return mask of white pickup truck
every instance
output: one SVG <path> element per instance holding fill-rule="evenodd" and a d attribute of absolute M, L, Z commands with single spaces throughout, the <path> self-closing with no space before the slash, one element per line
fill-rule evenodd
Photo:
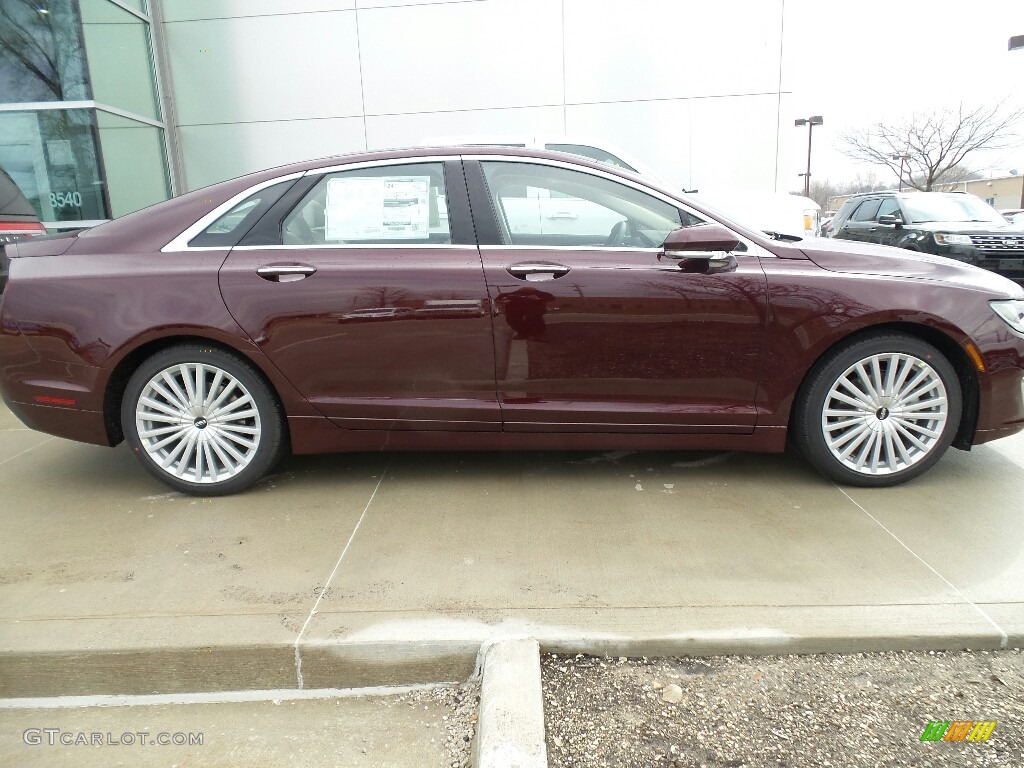
<path fill-rule="evenodd" d="M 692 193 L 697 200 L 713 207 L 732 220 L 769 233 L 801 238 L 818 236 L 820 206 L 810 198 L 782 193 L 748 191 L 710 194 Z M 527 234 L 551 234 L 606 233 L 623 217 L 592 202 L 567 196 L 552 197 L 549 190 L 527 188 L 525 197 L 505 200 L 506 215 L 513 231 Z M 429 137 L 420 143 L 425 146 L 501 146 L 543 149 L 570 153 L 637 173 L 667 189 L 672 188 L 651 169 L 625 152 L 602 141 L 576 136 L 470 135 Z"/>

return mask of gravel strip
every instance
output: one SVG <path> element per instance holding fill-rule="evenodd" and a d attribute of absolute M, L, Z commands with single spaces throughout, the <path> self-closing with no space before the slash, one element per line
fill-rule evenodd
<path fill-rule="evenodd" d="M 928 652 L 640 659 L 545 655 L 542 659 L 547 751 L 550 768 L 587 766 L 618 767 L 677 766 L 717 768 L 877 767 L 932 766 L 1024 766 L 1024 651 Z M 921 734 L 932 720 L 995 720 L 999 722 L 986 742 L 921 742 Z"/>

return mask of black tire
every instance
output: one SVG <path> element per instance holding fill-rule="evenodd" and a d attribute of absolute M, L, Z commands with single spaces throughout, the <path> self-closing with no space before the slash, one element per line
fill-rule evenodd
<path fill-rule="evenodd" d="M 258 370 L 241 356 L 215 348 L 194 344 L 180 344 L 160 351 L 142 363 L 129 379 L 122 402 L 121 421 L 126 441 L 142 464 L 152 475 L 177 490 L 190 495 L 213 496 L 232 494 L 251 486 L 266 474 L 287 450 L 286 418 L 272 389 Z M 196 393 L 191 412 L 176 406 L 183 398 L 173 400 L 160 394 L 158 390 L 175 398 L 178 391 L 188 396 L 187 385 Z M 182 468 L 180 474 L 163 468 L 157 459 L 167 460 L 175 448 L 182 443 L 182 456 L 189 455 L 191 459 L 170 459 L 172 469 Z M 198 388 L 204 387 L 210 408 L 202 408 Z M 150 433 L 159 429 L 172 434 L 153 437 Z M 186 385 L 183 370 L 195 377 Z M 147 435 L 140 435 L 140 418 Z M 160 441 L 171 441 L 168 446 L 158 447 Z M 140 400 L 145 392 L 148 398 L 140 407 Z M 147 409 L 137 418 L 139 407 Z M 167 372 L 173 383 L 161 376 Z M 218 403 L 218 392 L 225 398 Z M 146 414 L 156 420 L 143 419 Z"/>
<path fill-rule="evenodd" d="M 839 483 L 863 487 L 888 487 L 911 480 L 930 469 L 948 449 L 958 431 L 962 410 L 962 393 L 959 379 L 948 359 L 935 347 L 915 337 L 893 332 L 884 332 L 861 337 L 829 352 L 814 366 L 801 387 L 793 408 L 791 441 L 798 452 L 822 474 Z M 849 389 L 841 389 L 830 399 L 830 394 L 844 377 L 851 376 L 864 385 L 863 376 L 851 371 L 861 362 L 868 362 L 864 370 L 875 376 L 870 360 L 887 355 L 904 355 L 917 359 L 879 364 L 886 375 L 890 367 L 895 367 L 898 375 L 902 365 L 913 366 L 908 376 L 929 375 L 927 368 L 941 381 L 917 397 L 933 400 L 912 399 L 904 403 L 897 398 L 883 398 L 872 417 L 867 408 L 860 410 L 835 400 L 838 394 L 856 398 Z M 857 463 L 861 448 L 854 448 L 852 456 L 842 459 L 842 453 L 861 440 L 868 444 L 879 444 L 879 451 L 892 459 L 887 466 L 873 472 L 869 466 L 857 469 L 846 462 Z M 945 392 L 945 422 L 926 420 L 942 405 L 920 408 L 930 402 L 939 402 L 943 387 Z M 908 462 L 884 434 L 891 431 L 910 455 Z M 826 399 L 831 404 L 830 415 L 837 405 L 851 410 L 847 416 L 825 415 Z M 928 441 L 926 450 L 917 447 L 904 436 L 908 432 L 921 441 Z M 827 424 L 834 444 L 826 440 L 826 421 L 835 419 Z M 909 430 L 904 426 L 907 415 L 914 424 Z M 935 437 L 924 435 L 929 423 Z M 882 437 L 872 436 L 868 430 L 881 433 Z M 924 385 L 934 382 L 934 378 L 925 378 Z M 904 382 L 912 385 L 913 377 Z M 904 394 L 913 395 L 909 388 Z M 882 424 L 891 417 L 889 425 Z M 889 409 L 890 404 L 900 406 Z"/>

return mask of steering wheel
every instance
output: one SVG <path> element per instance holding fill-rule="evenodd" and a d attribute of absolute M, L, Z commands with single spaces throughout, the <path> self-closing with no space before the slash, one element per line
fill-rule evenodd
<path fill-rule="evenodd" d="M 653 248 L 659 245 L 641 230 L 635 221 L 628 219 L 624 219 L 613 226 L 605 242 L 605 247 L 634 247 Z"/>
<path fill-rule="evenodd" d="M 607 247 L 625 246 L 628 233 L 628 222 L 624 219 L 614 224 L 608 235 L 604 244 Z"/>

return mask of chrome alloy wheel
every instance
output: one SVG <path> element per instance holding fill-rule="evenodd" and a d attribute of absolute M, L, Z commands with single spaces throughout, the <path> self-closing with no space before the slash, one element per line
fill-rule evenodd
<path fill-rule="evenodd" d="M 892 352 L 873 355 L 850 366 L 835 382 L 825 398 L 821 424 L 826 444 L 835 458 L 848 468 L 865 475 L 886 475 L 903 471 L 926 457 L 940 440 L 948 417 L 947 390 L 937 371 L 927 362 L 913 355 Z"/>
<path fill-rule="evenodd" d="M 239 380 L 216 366 L 193 363 L 182 363 L 168 367 L 151 378 L 144 386 L 136 403 L 135 418 L 141 445 L 155 464 L 170 475 L 190 482 L 207 484 L 218 483 L 237 475 L 251 463 L 260 445 L 261 433 L 260 414 L 250 393 Z"/>

